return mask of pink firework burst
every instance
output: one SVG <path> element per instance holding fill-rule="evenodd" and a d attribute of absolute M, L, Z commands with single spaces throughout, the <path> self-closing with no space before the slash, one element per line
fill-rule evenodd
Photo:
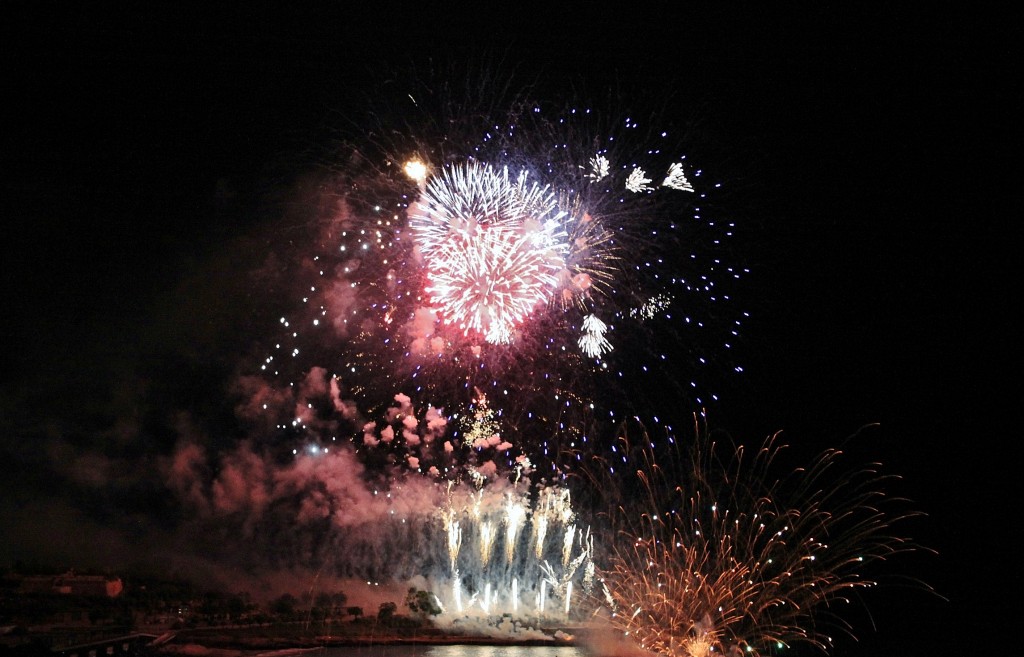
<path fill-rule="evenodd" d="M 478 335 L 493 343 L 509 343 L 516 328 L 538 308 L 551 301 L 569 276 L 567 265 L 569 249 L 566 221 L 569 215 L 559 209 L 556 196 L 548 187 L 528 182 L 525 171 L 513 180 L 506 169 L 498 171 L 487 165 L 470 163 L 446 169 L 427 184 L 410 217 L 410 223 L 429 281 L 426 292 L 444 320 L 464 333 Z"/>

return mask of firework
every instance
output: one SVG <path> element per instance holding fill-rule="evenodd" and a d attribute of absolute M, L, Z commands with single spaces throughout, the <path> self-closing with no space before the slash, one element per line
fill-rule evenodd
<path fill-rule="evenodd" d="M 867 574 L 873 563 L 914 548 L 892 532 L 893 525 L 915 514 L 898 510 L 898 504 L 882 492 L 889 478 L 877 474 L 873 468 L 843 472 L 839 464 L 842 453 L 835 449 L 824 452 L 808 466 L 779 477 L 774 464 L 783 447 L 771 436 L 751 457 L 742 446 L 729 453 L 703 432 L 689 449 L 678 449 L 672 444 L 658 448 L 645 433 L 640 446 L 633 449 L 634 476 L 620 475 L 613 490 L 620 492 L 635 484 L 640 494 L 637 499 L 612 501 L 615 538 L 601 576 L 614 626 L 653 653 L 674 656 L 705 657 L 712 654 L 753 653 L 804 642 L 826 650 L 833 642 L 830 630 L 850 630 L 837 615 L 837 609 L 854 590 L 877 585 Z"/>
<path fill-rule="evenodd" d="M 608 328 L 606 324 L 593 315 L 589 315 L 584 319 L 582 327 L 584 332 L 578 343 L 581 350 L 589 356 L 593 358 L 598 358 L 609 351 L 613 348 L 604 335 Z"/>
<path fill-rule="evenodd" d="M 557 210 L 557 200 L 548 189 L 528 182 L 525 171 L 512 181 L 506 168 L 501 174 L 489 167 L 471 164 L 446 169 L 443 175 L 432 180 L 410 214 L 409 221 L 417 247 L 425 262 L 428 283 L 425 289 L 440 315 L 466 334 L 474 332 L 492 343 L 510 343 L 513 332 L 535 309 L 551 300 L 561 279 L 572 277 L 566 270 L 568 250 L 565 212 Z"/>
<path fill-rule="evenodd" d="M 420 521 L 428 526 L 440 522 L 447 530 L 450 559 L 449 572 L 422 572 L 435 586 L 435 595 L 452 603 L 451 607 L 463 614 L 475 613 L 494 614 L 522 611 L 529 614 L 544 614 L 542 600 L 553 597 L 563 600 L 563 607 L 553 613 L 567 618 L 573 613 L 572 594 L 574 586 L 585 593 L 590 591 L 592 580 L 585 575 L 592 562 L 594 551 L 593 540 L 581 532 L 577 532 L 567 490 L 559 487 L 540 489 L 533 504 L 522 486 L 498 486 L 470 491 L 464 487 L 448 487 L 447 499 L 439 519 L 433 513 Z M 462 542 L 463 528 L 469 541 L 476 543 L 471 550 L 460 552 L 457 545 Z M 501 542 L 504 558 L 492 559 L 495 544 Z M 531 605 L 526 603 L 528 593 L 535 593 L 536 601 Z M 426 548 L 428 555 L 433 547 L 419 544 L 418 549 Z M 427 541 L 434 532 L 426 532 L 422 538 Z M 463 591 L 468 595 L 468 602 L 462 600 Z M 553 557 L 557 566 L 550 565 Z"/>
<path fill-rule="evenodd" d="M 326 421 L 339 413 L 353 424 L 356 447 L 372 462 L 359 433 L 366 420 L 386 414 L 393 390 L 409 396 L 416 409 L 445 408 L 455 437 L 469 434 L 483 393 L 500 429 L 517 447 L 500 455 L 509 471 L 525 455 L 544 473 L 563 473 L 591 451 L 606 449 L 620 418 L 636 415 L 657 423 L 658 409 L 667 397 L 687 415 L 714 402 L 709 385 L 722 376 L 711 366 L 727 361 L 744 316 L 730 293 L 745 271 L 730 259 L 731 220 L 715 217 L 717 185 L 688 160 L 680 139 L 651 119 L 647 125 L 631 117 L 515 97 L 502 107 L 503 94 L 479 94 L 487 110 L 426 90 L 424 81 L 412 81 L 396 107 L 375 111 L 361 138 L 343 142 L 325 163 L 315 204 L 308 204 L 310 233 L 292 258 L 302 264 L 274 271 L 296 288 L 297 306 L 278 317 L 282 330 L 260 367 L 281 386 L 293 387 L 317 366 L 327 371 L 339 391 L 337 399 L 313 401 L 296 422 L 293 409 L 266 409 L 285 433 L 309 440 L 333 440 L 310 417 Z M 400 429 L 398 438 L 373 447 L 405 463 Z M 332 432 L 343 432 L 343 422 L 333 421 Z"/>

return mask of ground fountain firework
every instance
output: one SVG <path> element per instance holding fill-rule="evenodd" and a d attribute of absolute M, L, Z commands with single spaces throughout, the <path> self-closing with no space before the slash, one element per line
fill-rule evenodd
<path fill-rule="evenodd" d="M 407 453 L 403 474 L 387 482 L 397 499 L 407 499 L 412 489 L 419 491 L 414 513 L 396 520 L 419 527 L 415 536 L 398 541 L 409 549 L 410 563 L 398 577 L 424 576 L 440 604 L 452 617 L 513 615 L 525 618 L 580 618 L 585 612 L 576 609 L 573 601 L 585 600 L 594 583 L 594 537 L 573 506 L 569 487 L 536 479 L 531 460 L 520 455 L 509 468 L 501 456 L 514 448 L 496 432 L 501 429 L 482 394 L 477 400 L 473 420 L 464 426 L 461 449 L 456 450 L 452 439 L 437 447 L 431 445 L 445 437 L 446 419 L 433 418 L 424 423 L 407 421 L 413 410 L 407 398 L 397 394 L 390 423 L 378 428 L 375 422 L 364 427 L 364 443 L 386 451 L 387 443 L 395 441 L 395 427 L 402 427 Z"/>
<path fill-rule="evenodd" d="M 541 490 L 534 501 L 506 493 L 499 500 L 481 490 L 457 502 L 452 498 L 442 513 L 450 561 L 448 578 L 438 578 L 447 585 L 433 591 L 452 613 L 458 615 L 511 615 L 524 618 L 580 619 L 584 614 L 573 606 L 592 589 L 594 578 L 594 542 L 589 530 L 576 526 L 568 490 L 559 488 Z"/>

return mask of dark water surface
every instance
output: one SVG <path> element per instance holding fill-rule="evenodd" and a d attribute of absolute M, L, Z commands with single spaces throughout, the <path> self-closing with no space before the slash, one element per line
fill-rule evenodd
<path fill-rule="evenodd" d="M 573 646 L 527 646 L 505 645 L 426 645 L 404 646 L 381 646 L 333 647 L 315 654 L 327 657 L 588 657 L 589 653 L 581 648 Z"/>

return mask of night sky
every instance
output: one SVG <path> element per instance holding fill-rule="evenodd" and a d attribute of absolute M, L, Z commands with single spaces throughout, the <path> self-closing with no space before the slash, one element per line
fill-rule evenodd
<path fill-rule="evenodd" d="M 5 307 L 0 325 L 0 454 L 8 463 L 0 513 L 9 514 L 40 496 L 58 500 L 60 482 L 31 475 L 46 453 L 49 419 L 78 413 L 83 436 L 124 401 L 104 392 L 127 370 L 172 373 L 152 344 L 187 345 L 200 357 L 221 358 L 217 326 L 242 321 L 208 277 L 233 267 L 235 237 L 273 225 L 272 191 L 301 169 L 296 163 L 389 72 L 448 61 L 494 61 L 541 90 L 633 88 L 672 91 L 678 120 L 694 124 L 707 167 L 726 182 L 738 227 L 736 237 L 748 266 L 750 320 L 737 347 L 746 374 L 726 388 L 712 420 L 747 442 L 781 430 L 785 441 L 808 453 L 841 444 L 868 424 L 851 449 L 903 477 L 898 491 L 928 515 L 908 528 L 917 541 L 938 551 L 908 557 L 905 574 L 931 583 L 949 602 L 912 589 L 887 590 L 869 601 L 878 632 L 856 617 L 863 650 L 838 654 L 958 654 L 1005 649 L 1022 582 L 1011 489 L 1015 449 L 1016 374 L 1014 221 L 1020 214 L 1010 175 L 1019 147 L 1011 122 L 1022 96 L 1012 18 L 948 3 L 906 7 L 812 3 L 681 11 L 672 4 L 503 10 L 345 9 L 342 3 L 294 12 L 195 9 L 170 5 L 138 15 L 53 3 L 6 7 L 2 67 L 5 93 L 2 259 Z M 28 537 L 0 514 L 0 566 L 18 559 L 46 533 Z M 104 504 L 96 501 L 94 520 L 102 527 Z M 295 232 L 282 224 L 280 239 L 295 239 Z"/>

